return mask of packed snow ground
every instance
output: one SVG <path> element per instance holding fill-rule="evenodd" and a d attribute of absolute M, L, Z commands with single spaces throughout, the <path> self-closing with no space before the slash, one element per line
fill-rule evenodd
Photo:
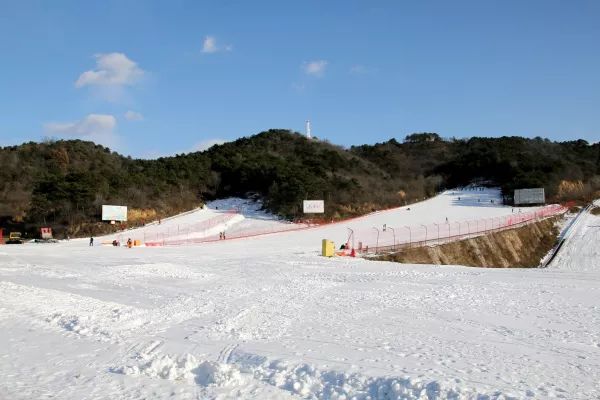
<path fill-rule="evenodd" d="M 49 245 L 0 246 L 0 399 L 120 399 L 273 398 L 368 399 L 545 398 L 588 399 L 600 397 L 600 266 L 597 253 L 600 218 L 585 214 L 551 268 L 527 270 L 478 269 L 455 266 L 404 265 L 347 258 L 324 259 L 318 255 L 321 238 L 346 241 L 347 223 L 245 239 L 218 241 L 195 246 L 151 248 L 88 247 L 85 239 Z M 451 218 L 476 218 L 513 212 L 509 207 L 458 203 L 452 191 L 430 200 L 410 206 L 411 212 L 401 209 L 377 213 L 351 222 L 358 229 L 392 222 L 400 224 L 429 223 Z M 252 217 L 247 213 L 245 224 L 252 224 Z"/>

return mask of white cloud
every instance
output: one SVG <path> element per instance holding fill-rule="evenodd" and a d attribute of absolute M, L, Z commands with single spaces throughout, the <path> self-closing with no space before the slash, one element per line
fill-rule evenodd
<path fill-rule="evenodd" d="M 378 74 L 379 70 L 378 68 L 364 65 L 362 64 L 354 64 L 356 65 L 352 65 L 349 71 L 350 74 L 358 76 L 359 75 L 371 75 Z"/>
<path fill-rule="evenodd" d="M 109 53 L 107 54 L 96 54 L 96 69 L 83 72 L 75 83 L 75 87 L 80 88 L 86 86 L 130 86 L 136 84 L 143 76 L 145 72 L 133 61 L 128 58 L 124 53 Z"/>
<path fill-rule="evenodd" d="M 194 152 L 200 151 L 204 151 L 209 149 L 213 146 L 216 145 L 220 145 L 226 142 L 227 141 L 219 138 L 214 138 L 212 139 L 208 139 L 200 142 L 195 145 L 192 150 Z"/>
<path fill-rule="evenodd" d="M 101 114 L 90 114 L 78 121 L 57 123 L 59 122 L 52 122 L 44 125 L 44 130 L 46 134 L 57 136 L 70 139 L 81 139 L 88 140 L 113 148 L 118 145 L 119 139 L 116 133 L 117 120 L 113 115 Z"/>
<path fill-rule="evenodd" d="M 312 61 L 303 63 L 302 68 L 307 75 L 318 77 L 322 77 L 329 62 L 325 60 L 316 60 Z"/>
<path fill-rule="evenodd" d="M 222 46 L 217 43 L 216 37 L 212 36 L 206 36 L 204 39 L 203 43 L 202 52 L 205 53 L 215 53 L 221 51 L 232 51 L 234 46 L 230 45 L 224 45 Z"/>
<path fill-rule="evenodd" d="M 204 40 L 203 45 L 202 52 L 205 53 L 213 53 L 217 51 L 216 38 L 212 36 L 206 36 Z"/>
<path fill-rule="evenodd" d="M 125 119 L 129 120 L 130 121 L 140 121 L 144 120 L 144 116 L 141 113 L 129 110 L 124 114 Z"/>

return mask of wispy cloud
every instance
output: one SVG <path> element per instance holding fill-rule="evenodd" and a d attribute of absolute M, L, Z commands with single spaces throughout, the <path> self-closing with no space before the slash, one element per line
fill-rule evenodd
<path fill-rule="evenodd" d="M 76 88 L 81 88 L 87 86 L 130 86 L 138 83 L 145 73 L 137 64 L 122 53 L 110 53 L 106 54 L 96 54 L 96 69 L 86 71 L 81 74 L 75 83 Z"/>
<path fill-rule="evenodd" d="M 204 151 L 209 149 L 213 146 L 218 145 L 220 145 L 226 142 L 226 140 L 218 138 L 214 138 L 210 139 L 207 139 L 202 141 L 198 143 L 193 147 L 192 151 L 196 152 L 199 151 Z"/>
<path fill-rule="evenodd" d="M 226 140 L 218 138 L 214 138 L 210 139 L 207 139 L 199 142 L 190 148 L 183 150 L 178 151 L 158 150 L 154 149 L 146 152 L 139 157 L 146 159 L 155 159 L 163 157 L 172 157 L 178 154 L 186 154 L 188 153 L 205 151 L 209 149 L 215 145 L 220 145 L 227 142 Z"/>
<path fill-rule="evenodd" d="M 217 52 L 218 49 L 216 43 L 216 38 L 212 36 L 206 36 L 203 42 L 203 46 L 202 51 L 204 53 L 212 53 Z"/>
<path fill-rule="evenodd" d="M 353 65 L 350 69 L 350 73 L 356 75 L 366 74 L 368 72 L 368 68 L 366 66 L 359 64 L 355 64 L 357 65 Z"/>
<path fill-rule="evenodd" d="M 310 76 L 319 77 L 319 78 L 323 76 L 328 65 L 328 61 L 324 60 L 315 60 L 306 62 L 302 63 L 302 68 L 305 73 Z"/>
<path fill-rule="evenodd" d="M 221 45 L 217 43 L 216 37 L 208 35 L 204 38 L 203 43 L 202 49 L 202 53 L 214 53 L 222 51 L 232 51 L 233 47 L 232 45 Z"/>
<path fill-rule="evenodd" d="M 295 92 L 302 93 L 306 91 L 306 84 L 303 82 L 293 82 L 291 85 L 291 87 Z"/>
<path fill-rule="evenodd" d="M 130 110 L 128 110 L 124 115 L 125 119 L 129 121 L 140 121 L 144 120 L 144 116 L 141 113 Z"/>
<path fill-rule="evenodd" d="M 82 119 L 77 121 L 67 122 L 52 122 L 44 124 L 44 130 L 45 134 L 70 139 L 79 139 L 88 140 L 113 148 L 119 146 L 119 138 L 116 132 L 117 122 L 116 118 L 112 115 L 106 114 L 89 114 Z"/>
<path fill-rule="evenodd" d="M 370 75 L 377 74 L 379 69 L 372 67 L 361 64 L 355 64 L 350 67 L 349 72 L 352 75 Z"/>

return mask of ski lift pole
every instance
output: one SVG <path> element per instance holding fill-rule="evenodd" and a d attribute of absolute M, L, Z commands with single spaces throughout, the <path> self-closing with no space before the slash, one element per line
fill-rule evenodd
<path fill-rule="evenodd" d="M 392 230 L 393 234 L 393 244 L 392 248 L 394 252 L 395 250 L 396 239 L 395 234 L 395 229 L 391 227 L 388 227 L 388 229 Z"/>
<path fill-rule="evenodd" d="M 378 244 L 380 231 L 379 230 L 377 227 L 373 227 L 377 232 L 377 238 L 376 243 L 375 254 L 377 254 L 378 250 Z"/>

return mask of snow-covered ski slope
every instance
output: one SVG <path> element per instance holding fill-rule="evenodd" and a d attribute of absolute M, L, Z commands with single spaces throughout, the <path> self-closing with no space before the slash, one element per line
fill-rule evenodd
<path fill-rule="evenodd" d="M 592 215 L 588 211 L 581 215 L 570 230 L 561 249 L 552 263 L 551 267 L 580 272 L 590 272 L 594 273 L 600 269 L 600 217 Z M 596 201 L 595 205 L 600 207 L 600 201 Z"/>
<path fill-rule="evenodd" d="M 138 248 L 88 247 L 85 239 L 52 245 L 0 246 L 0 399 L 59 399 L 271 399 L 311 398 L 326 399 L 478 399 L 535 398 L 591 399 L 600 397 L 600 315 L 598 303 L 600 271 L 592 258 L 597 217 L 587 216 L 587 225 L 565 250 L 573 249 L 570 258 L 563 252 L 561 262 L 548 269 L 516 270 L 480 269 L 452 266 L 405 265 L 348 258 L 325 259 L 319 256 L 320 239 L 346 240 L 346 224 L 336 224 L 313 229 L 188 246 Z M 453 218 L 475 218 L 513 212 L 507 207 L 456 204 L 449 193 L 410 207 L 412 211 L 394 210 L 351 221 L 366 227 L 389 222 L 388 212 L 404 224 L 406 217 L 435 222 Z M 262 223 L 282 223 L 265 217 Z"/>
<path fill-rule="evenodd" d="M 142 228 L 136 229 L 110 236 L 108 242 L 112 238 L 117 238 L 121 243 L 125 235 L 141 240 L 148 245 L 179 244 L 218 240 L 221 232 L 226 232 L 230 237 L 284 230 L 301 228 L 306 225 L 293 224 L 276 217 L 262 210 L 262 203 L 258 201 L 252 201 L 236 198 L 211 201 L 204 207 L 163 221 L 151 223 Z"/>
<path fill-rule="evenodd" d="M 184 215 L 180 218 L 172 218 L 168 221 L 110 236 L 101 240 L 109 242 L 116 238 L 123 242 L 129 237 L 141 240 L 150 244 L 187 244 L 197 242 L 219 240 L 219 232 L 226 232 L 228 238 L 251 237 L 277 231 L 277 237 L 262 238 L 261 243 L 271 244 L 276 247 L 290 246 L 307 250 L 318 248 L 320 239 L 332 239 L 338 246 L 347 241 L 353 230 L 355 246 L 361 241 L 366 245 L 384 244 L 414 242 L 435 238 L 440 230 L 442 236 L 449 234 L 452 236 L 472 230 L 490 229 L 503 220 L 539 210 L 539 207 L 517 208 L 502 205 L 499 191 L 495 189 L 473 188 L 469 190 L 457 190 L 447 191 L 433 198 L 409 206 L 375 212 L 362 217 L 318 227 L 310 227 L 300 224 L 292 224 L 278 219 L 260 210 L 261 204 L 235 199 L 225 199 L 209 203 L 206 207 Z M 239 211 L 239 215 L 231 214 L 231 210 Z M 280 231 L 290 231 L 284 234 Z M 389 229 L 383 230 L 384 225 Z"/>

